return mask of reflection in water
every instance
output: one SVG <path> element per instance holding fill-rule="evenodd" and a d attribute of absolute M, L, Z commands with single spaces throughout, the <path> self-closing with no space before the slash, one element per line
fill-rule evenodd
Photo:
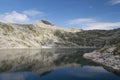
<path fill-rule="evenodd" d="M 41 77 L 41 80 L 120 80 L 120 77 L 117 76 L 105 70 L 104 68 L 100 67 L 89 66 L 85 66 L 83 67 L 73 67 L 75 68 L 71 67 L 68 67 L 57 70 L 50 73 L 46 75 Z"/>
<path fill-rule="evenodd" d="M 65 67 L 54 71 L 49 73 L 50 74 L 43 75 L 45 76 L 40 76 L 34 73 L 28 72 L 24 72 L 8 73 L 0 74 L 0 80 L 120 80 L 120 77 L 117 76 L 113 74 L 108 72 L 103 68 L 98 66 L 99 67 L 89 66 L 84 66 L 82 67 Z"/>
<path fill-rule="evenodd" d="M 10 49 L 8 50 L 0 50 L 0 72 L 1 72 L 0 76 L 0 80 L 81 80 L 79 79 L 86 80 L 107 80 L 113 80 L 113 77 L 115 80 L 119 80 L 120 78 L 115 75 L 114 74 L 107 71 L 104 68 L 97 64 L 89 60 L 87 60 L 82 57 L 84 53 L 93 51 L 95 49 L 46 49 L 25 49 L 19 50 L 21 49 L 10 50 Z M 39 74 L 40 76 L 36 75 Z M 102 76 L 103 74 L 104 76 L 104 77 Z M 35 74 L 36 73 L 38 74 Z"/>
<path fill-rule="evenodd" d="M 49 73 L 50 74 L 43 75 L 45 76 L 40 76 L 34 73 L 28 72 L 8 73 L 0 74 L 0 80 L 120 80 L 120 77 L 117 76 L 113 74 L 108 72 L 103 68 L 98 66 L 99 67 L 89 66 L 85 66 L 81 67 L 65 67 L 54 71 Z"/>
<path fill-rule="evenodd" d="M 19 72 L 17 73 L 12 73 L 0 74 L 0 80 L 40 80 L 40 76 L 30 72 Z"/>
<path fill-rule="evenodd" d="M 47 49 L 49 50 L 41 49 L 43 50 L 37 49 L 32 49 L 24 50 L 26 49 L 21 50 L 17 49 L 19 50 L 1 50 L 0 53 L 1 54 L 0 59 L 0 72 L 9 72 L 28 71 L 32 71 L 39 74 L 43 74 L 45 72 L 51 71 L 64 66 L 74 66 L 82 64 L 80 63 L 82 62 L 87 63 L 83 61 L 86 61 L 82 58 L 82 54 L 87 50 L 71 49 Z M 88 51 L 92 51 L 90 50 L 92 49 L 88 50 Z"/>

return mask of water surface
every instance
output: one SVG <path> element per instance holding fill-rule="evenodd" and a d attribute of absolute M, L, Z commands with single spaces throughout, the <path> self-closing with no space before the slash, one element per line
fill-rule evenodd
<path fill-rule="evenodd" d="M 19 50 L 21 49 L 5 50 L 0 50 L 0 60 L 3 67 L 7 64 L 7 68 L 4 68 L 0 69 L 0 80 L 120 80 L 119 72 L 117 75 L 110 70 L 104 67 L 89 60 L 85 59 L 82 57 L 84 53 L 90 52 L 94 50 L 95 49 L 66 49 L 62 48 L 64 49 L 28 49 L 30 50 L 26 49 Z M 9 57 L 5 60 L 4 60 L 6 56 L 7 57 Z M 9 65 L 8 64 L 12 64 L 9 68 Z M 3 66 L 3 62 L 5 62 L 4 64 Z M 4 61 L 2 61 L 3 59 Z M 19 62 L 20 60 L 20 64 Z M 16 56 L 13 56 L 14 55 Z M 37 59 L 34 59 L 35 58 Z"/>

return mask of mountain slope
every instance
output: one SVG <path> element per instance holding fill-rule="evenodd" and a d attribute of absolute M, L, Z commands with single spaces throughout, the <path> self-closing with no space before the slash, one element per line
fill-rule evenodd
<path fill-rule="evenodd" d="M 77 29 L 73 29 L 67 30 L 60 28 L 54 25 L 47 21 L 43 20 L 42 20 L 32 24 L 16 24 L 4 23 L 0 22 L 0 48 L 26 48 L 30 47 L 34 48 L 47 47 L 78 47 L 82 46 L 83 47 L 87 46 L 98 47 L 109 46 L 107 45 L 118 44 L 116 43 L 120 42 L 120 29 L 110 30 L 90 30 L 86 31 Z"/>

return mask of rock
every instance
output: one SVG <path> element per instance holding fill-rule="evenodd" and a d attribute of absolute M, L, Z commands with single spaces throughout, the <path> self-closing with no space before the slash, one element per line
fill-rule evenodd
<path fill-rule="evenodd" d="M 92 52 L 91 53 L 87 53 L 82 56 L 87 59 L 91 59 L 93 61 L 103 65 L 109 67 L 112 69 L 118 72 L 119 71 L 120 72 L 120 56 L 119 55 L 113 55 L 108 53 Z M 108 49 L 112 51 L 114 50 L 112 47 L 111 49 Z M 112 50 L 111 50 L 112 49 Z"/>

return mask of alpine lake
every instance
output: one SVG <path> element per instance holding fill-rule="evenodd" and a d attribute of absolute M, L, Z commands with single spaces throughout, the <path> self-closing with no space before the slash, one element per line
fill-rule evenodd
<path fill-rule="evenodd" d="M 0 52 L 0 80 L 120 80 L 120 73 L 116 73 L 108 68 L 101 65 L 93 62 L 93 61 L 83 58 L 83 54 L 91 52 L 97 49 L 85 48 L 52 48 L 50 49 L 1 49 Z"/>

